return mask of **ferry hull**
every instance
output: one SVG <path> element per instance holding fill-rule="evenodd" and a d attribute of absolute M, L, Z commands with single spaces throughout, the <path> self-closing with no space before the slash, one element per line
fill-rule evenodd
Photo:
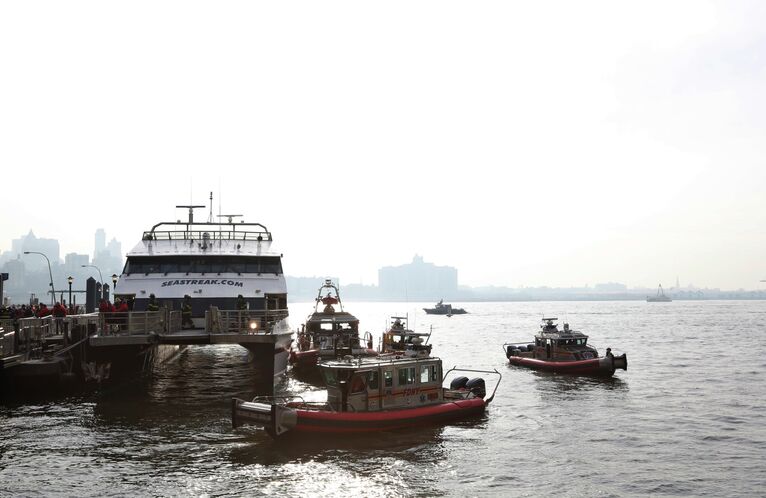
<path fill-rule="evenodd" d="M 424 407 L 374 412 L 339 412 L 320 410 L 309 410 L 280 405 L 251 402 L 247 402 L 234 398 L 232 402 L 232 420 L 234 428 L 244 425 L 252 425 L 263 426 L 273 438 L 287 434 L 306 435 L 323 435 L 361 433 L 442 424 L 457 420 L 478 416 L 484 413 L 486 406 L 484 399 L 476 398 L 452 401 Z"/>
<path fill-rule="evenodd" d="M 591 376 L 600 376 L 609 377 L 613 375 L 616 369 L 620 369 L 627 370 L 627 359 L 625 354 L 618 356 L 609 356 L 587 360 L 569 361 L 549 361 L 519 356 L 510 356 L 509 359 L 510 364 L 517 366 L 563 374 Z"/>

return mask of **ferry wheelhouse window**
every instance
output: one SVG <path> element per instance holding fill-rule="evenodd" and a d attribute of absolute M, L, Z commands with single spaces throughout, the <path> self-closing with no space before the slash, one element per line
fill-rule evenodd
<path fill-rule="evenodd" d="M 415 367 L 408 367 L 406 368 L 402 368 L 398 369 L 398 385 L 402 386 L 403 385 L 415 384 Z"/>
<path fill-rule="evenodd" d="M 432 382 L 439 380 L 438 373 L 436 365 L 430 364 L 432 365 L 422 365 L 421 367 L 420 384 Z"/>
<path fill-rule="evenodd" d="M 208 257 L 190 256 L 180 256 L 150 257 L 139 256 L 129 258 L 124 269 L 124 274 L 139 273 L 147 274 L 154 273 L 203 273 L 208 274 L 229 273 L 282 274 L 281 261 L 279 257 L 263 256 L 254 257 L 244 256 L 223 257 L 215 256 Z"/>

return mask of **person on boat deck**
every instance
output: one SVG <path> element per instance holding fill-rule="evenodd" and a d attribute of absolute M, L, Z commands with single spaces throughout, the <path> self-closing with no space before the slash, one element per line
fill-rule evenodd
<path fill-rule="evenodd" d="M 110 304 L 108 300 L 104 299 L 103 298 L 100 302 L 99 307 L 99 312 L 103 313 L 107 313 L 114 312 L 115 310 L 111 303 Z"/>
<path fill-rule="evenodd" d="M 190 295 L 184 295 L 184 300 L 182 306 L 182 328 L 193 328 L 193 323 L 191 317 L 192 312 L 191 299 Z"/>
<path fill-rule="evenodd" d="M 611 350 L 611 348 L 607 348 L 606 351 L 605 355 L 606 357 L 610 357 L 614 355 L 613 354 Z"/>
<path fill-rule="evenodd" d="M 237 299 L 236 305 L 238 310 L 246 310 L 247 308 L 247 304 L 243 296 L 244 295 L 238 294 Z"/>
<path fill-rule="evenodd" d="M 117 312 L 124 313 L 129 311 L 129 308 L 125 300 L 119 299 L 121 298 L 116 298 L 115 301 L 115 306 L 114 311 Z"/>
<path fill-rule="evenodd" d="M 156 297 L 153 293 L 149 295 L 149 300 L 147 306 L 147 311 L 154 312 L 159 311 L 159 305 L 157 301 Z"/>

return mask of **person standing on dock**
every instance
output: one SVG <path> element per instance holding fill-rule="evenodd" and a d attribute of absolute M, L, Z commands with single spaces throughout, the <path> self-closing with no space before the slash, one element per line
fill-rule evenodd
<path fill-rule="evenodd" d="M 191 316 L 192 312 L 191 297 L 188 295 L 184 295 L 184 298 L 182 306 L 182 328 L 193 328 L 194 326 Z"/>
<path fill-rule="evenodd" d="M 43 303 L 41 303 L 38 309 L 36 316 L 39 318 L 45 317 L 51 315 L 51 310 Z"/>
<path fill-rule="evenodd" d="M 62 333 L 64 332 L 63 321 L 67 314 L 66 308 L 59 302 L 56 302 L 53 308 L 52 314 L 55 319 L 56 334 Z"/>

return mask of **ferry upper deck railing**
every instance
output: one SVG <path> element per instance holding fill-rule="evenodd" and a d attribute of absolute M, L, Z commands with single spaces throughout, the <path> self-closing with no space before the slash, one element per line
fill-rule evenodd
<path fill-rule="evenodd" d="M 220 310 L 212 306 L 206 313 L 206 327 L 209 333 L 213 334 L 220 333 L 218 334 L 264 333 L 269 334 L 274 332 L 276 324 L 282 320 L 288 317 L 288 309 L 262 310 Z"/>
<path fill-rule="evenodd" d="M 272 241 L 272 236 L 266 227 L 258 223 L 233 223 L 229 224 L 209 223 L 195 223 L 191 224 L 179 222 L 173 223 L 164 222 L 153 226 L 151 230 L 143 233 L 142 240 L 190 240 L 202 242 L 206 240 L 211 242 L 225 240 Z M 168 229 L 158 230 L 158 228 L 165 228 L 166 225 Z"/>

